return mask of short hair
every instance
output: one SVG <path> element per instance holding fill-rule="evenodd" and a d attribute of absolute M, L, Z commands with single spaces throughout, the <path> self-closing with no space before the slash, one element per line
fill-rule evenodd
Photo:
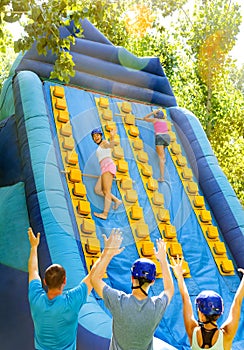
<path fill-rule="evenodd" d="M 57 264 L 52 264 L 46 269 L 45 274 L 45 280 L 47 287 L 51 289 L 56 288 L 60 288 L 64 282 L 66 276 L 66 272 L 64 268 L 61 265 Z"/>

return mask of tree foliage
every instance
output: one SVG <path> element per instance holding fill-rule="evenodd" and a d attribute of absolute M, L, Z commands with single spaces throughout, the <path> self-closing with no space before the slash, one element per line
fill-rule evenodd
<path fill-rule="evenodd" d="M 173 88 L 179 106 L 184 107 L 193 112 L 199 119 L 204 129 L 221 166 L 240 199 L 244 203 L 242 165 L 244 161 L 243 118 L 244 66 L 239 70 L 229 55 L 235 44 L 241 20 L 239 5 L 233 0 L 194 0 L 194 6 L 186 0 L 147 0 L 140 2 L 133 0 L 28 0 L 2 0 L 0 4 L 0 49 L 3 57 L 7 58 L 7 51 L 12 45 L 10 36 L 6 30 L 5 24 L 20 21 L 24 29 L 25 35 L 15 43 L 14 47 L 17 52 L 27 50 L 36 40 L 38 52 L 45 55 L 49 49 L 57 56 L 56 64 L 50 78 L 56 78 L 67 83 L 74 72 L 74 65 L 72 57 L 69 53 L 70 45 L 74 43 L 74 37 L 60 38 L 59 31 L 60 26 L 68 25 L 73 20 L 77 28 L 77 35 L 82 36 L 79 19 L 88 18 L 115 46 L 122 46 L 138 56 L 155 56 L 159 57 L 168 78 Z M 2 60 L 0 67 L 4 73 L 7 61 Z"/>

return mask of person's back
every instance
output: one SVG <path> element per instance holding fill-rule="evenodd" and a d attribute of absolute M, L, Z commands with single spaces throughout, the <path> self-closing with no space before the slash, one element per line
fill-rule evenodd
<path fill-rule="evenodd" d="M 203 329 L 202 327 L 197 327 L 193 329 L 192 340 L 192 344 L 191 349 L 194 350 L 210 349 L 213 350 L 223 350 L 224 348 L 224 344 L 223 331 L 220 329 L 214 329 L 215 333 L 211 334 L 213 332 L 209 331 L 208 332 L 210 333 L 206 333 L 207 337 L 210 340 L 208 345 L 204 336 Z"/>
<path fill-rule="evenodd" d="M 29 286 L 28 295 L 31 313 L 34 325 L 35 335 L 35 350 L 76 350 L 76 339 L 78 324 L 78 318 L 79 310 L 85 302 L 92 288 L 89 274 L 83 279 L 77 287 L 73 288 L 66 292 L 63 292 L 66 282 L 66 271 L 60 264 L 51 264 L 45 271 L 44 284 L 47 288 L 47 293 L 42 287 L 41 279 L 39 274 L 37 249 L 40 241 L 40 233 L 35 236 L 31 228 L 28 228 L 28 234 L 31 247 L 28 263 L 29 281 Z"/>
<path fill-rule="evenodd" d="M 154 332 L 161 320 L 168 304 L 168 299 L 167 295 L 163 293 L 159 296 L 153 297 L 146 297 L 141 300 L 137 299 L 134 295 L 125 293 L 111 288 L 109 286 L 105 286 L 103 290 L 103 296 L 106 307 L 110 310 L 113 316 L 113 335 L 110 348 L 112 350 L 124 349 L 137 350 L 153 350 L 152 343 Z"/>
<path fill-rule="evenodd" d="M 59 295 L 52 299 L 49 299 L 39 280 L 32 280 L 29 285 L 29 299 L 32 317 L 33 319 L 35 331 L 35 348 L 38 350 L 46 349 L 50 350 L 67 349 L 71 350 L 76 349 L 76 338 L 78 323 L 78 314 L 81 307 L 86 301 L 87 293 L 87 288 L 86 284 L 82 283 L 77 287 L 71 290 Z"/>
<path fill-rule="evenodd" d="M 162 318 L 166 308 L 170 302 L 174 292 L 174 287 L 167 260 L 165 242 L 161 239 L 156 240 L 157 252 L 155 248 L 155 255 L 160 263 L 164 286 L 164 291 L 158 296 L 148 297 L 149 288 L 154 284 L 156 277 L 156 265 L 152 260 L 143 258 L 138 259 L 132 264 L 131 271 L 132 294 L 128 294 L 110 287 L 102 280 L 107 267 L 114 256 L 119 254 L 125 249 L 120 247 L 122 240 L 121 234 L 119 230 L 113 229 L 109 239 L 104 234 L 104 249 L 100 257 L 92 267 L 91 276 L 91 280 L 93 287 L 97 293 L 104 301 L 106 307 L 110 310 L 113 317 L 113 326 L 112 337 L 109 350 L 152 350 L 153 336 L 155 330 Z"/>

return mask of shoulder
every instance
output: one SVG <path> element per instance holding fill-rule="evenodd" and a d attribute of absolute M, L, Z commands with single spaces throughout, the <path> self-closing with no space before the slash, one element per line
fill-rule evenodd
<path fill-rule="evenodd" d="M 45 290 L 42 288 L 42 284 L 40 280 L 38 279 L 34 279 L 29 282 L 28 293 L 30 302 L 31 301 L 36 300 L 40 295 L 45 294 L 46 294 Z"/>

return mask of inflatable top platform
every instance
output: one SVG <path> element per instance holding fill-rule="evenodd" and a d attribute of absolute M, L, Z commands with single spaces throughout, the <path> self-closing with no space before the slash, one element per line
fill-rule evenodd
<path fill-rule="evenodd" d="M 243 209 L 227 179 L 220 168 L 205 134 L 197 118 L 189 111 L 178 106 L 171 87 L 158 58 L 137 58 L 122 47 L 116 47 L 87 20 L 82 20 L 83 38 L 77 38 L 70 51 L 75 63 L 75 75 L 67 85 L 49 79 L 56 57 L 49 52 L 46 56 L 37 55 L 36 44 L 16 60 L 2 89 L 0 97 L 0 272 L 1 276 L 0 293 L 1 306 L 0 319 L 0 339 L 2 350 L 20 349 L 33 350 L 33 327 L 27 298 L 28 282 L 27 264 L 29 255 L 27 229 L 30 225 L 35 232 L 40 232 L 39 263 L 41 276 L 50 263 L 61 263 L 67 271 L 67 288 L 74 286 L 86 275 L 100 255 L 103 248 L 102 233 L 108 235 L 114 226 L 122 230 L 126 249 L 112 260 L 105 277 L 108 284 L 127 293 L 131 292 L 130 267 L 138 257 L 146 257 L 155 261 L 157 268 L 157 277 L 151 291 L 152 296 L 160 293 L 163 288 L 161 271 L 153 250 L 156 239 L 162 237 L 167 243 L 167 254 L 170 262 L 177 254 L 184 257 L 185 279 L 192 301 L 202 289 L 213 289 L 224 297 L 225 311 L 219 322 L 225 319 L 240 281 L 237 271 L 238 266 L 244 268 L 244 220 Z M 117 168 L 116 180 L 113 184 L 112 192 L 122 200 L 122 205 L 115 212 L 112 208 L 106 221 L 97 218 L 92 214 L 103 209 L 103 198 L 94 194 L 94 187 L 100 173 L 98 161 L 95 155 L 96 147 L 91 138 L 91 130 L 98 127 L 102 128 L 104 137 L 108 139 L 110 130 L 117 126 L 116 146 L 113 150 L 113 158 Z M 107 350 L 111 336 L 112 319 L 102 300 L 92 291 L 87 303 L 79 312 L 77 350 Z M 181 300 L 174 275 L 175 294 L 155 334 L 154 341 L 155 350 L 190 349 L 183 322 Z M 152 125 L 141 119 L 155 108 L 160 108 L 166 113 L 171 142 L 166 151 L 165 182 L 160 183 L 156 180 L 159 176 L 158 158 L 155 149 Z M 244 316 L 243 311 L 232 350 L 244 350 Z M 72 26 L 60 29 L 61 36 L 76 35 Z"/>

